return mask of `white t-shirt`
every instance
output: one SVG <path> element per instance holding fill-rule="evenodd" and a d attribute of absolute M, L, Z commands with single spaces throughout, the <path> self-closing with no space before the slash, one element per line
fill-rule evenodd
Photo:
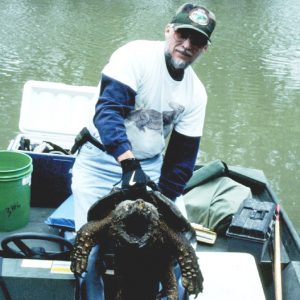
<path fill-rule="evenodd" d="M 128 139 L 132 146 L 132 151 L 137 159 L 141 159 L 150 158 L 162 152 L 165 146 L 165 138 L 174 126 L 177 132 L 184 135 L 193 137 L 202 136 L 207 99 L 207 95 L 204 87 L 193 70 L 190 65 L 185 71 L 182 81 L 176 81 L 170 76 L 166 66 L 164 51 L 165 46 L 165 42 L 138 40 L 129 43 L 116 50 L 112 55 L 109 62 L 104 68 L 102 73 L 128 86 L 136 92 L 135 103 L 135 110 L 128 115 L 124 122 Z"/>

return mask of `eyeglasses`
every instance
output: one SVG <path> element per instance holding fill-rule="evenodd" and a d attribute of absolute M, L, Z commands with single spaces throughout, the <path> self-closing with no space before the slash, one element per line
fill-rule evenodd
<path fill-rule="evenodd" d="M 183 42 L 189 39 L 191 44 L 193 47 L 202 48 L 209 44 L 209 40 L 204 36 L 200 33 L 194 31 L 196 30 L 186 29 L 184 28 L 175 30 L 173 26 L 174 32 L 174 37 L 177 42 Z"/>

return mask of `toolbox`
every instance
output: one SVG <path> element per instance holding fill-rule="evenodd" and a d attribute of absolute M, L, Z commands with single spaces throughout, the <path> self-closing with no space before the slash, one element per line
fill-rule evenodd
<path fill-rule="evenodd" d="M 9 143 L 8 150 L 17 150 L 22 151 L 30 155 L 33 160 L 33 166 L 31 196 L 31 206 L 50 207 L 56 207 L 71 194 L 71 170 L 76 156 L 68 154 L 74 142 L 75 137 L 83 127 L 88 125 L 94 112 L 95 102 L 97 99 L 97 87 L 83 86 L 75 86 L 52 82 L 36 81 L 31 80 L 25 83 L 23 91 L 19 123 L 19 134 Z"/>
<path fill-rule="evenodd" d="M 251 254 L 255 257 L 257 261 L 260 261 L 264 255 L 271 240 L 272 233 L 274 229 L 276 207 L 275 203 L 258 201 L 251 198 L 245 200 L 240 206 L 231 223 L 226 233 L 229 238 L 228 243 L 228 250 L 232 252 L 246 252 Z"/>

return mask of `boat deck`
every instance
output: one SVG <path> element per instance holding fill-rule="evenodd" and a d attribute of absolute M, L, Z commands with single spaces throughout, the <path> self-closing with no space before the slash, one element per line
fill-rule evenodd
<path fill-rule="evenodd" d="M 281 228 L 282 244 L 281 242 L 282 272 L 283 280 L 285 284 L 283 292 L 287 300 L 294 300 L 298 299 L 300 286 L 300 247 L 299 238 L 296 234 L 292 225 L 284 210 L 282 210 Z M 9 232 L 0 232 L 0 241 L 8 236 L 15 233 L 21 233 L 30 232 L 51 234 L 57 235 L 61 235 L 60 231 L 45 224 L 44 222 L 47 218 L 54 210 L 54 208 L 47 208 L 31 207 L 30 220 L 26 226 L 17 230 Z M 237 169 L 237 172 L 233 171 L 230 177 L 235 180 L 250 187 L 252 192 L 253 198 L 262 201 L 277 201 L 276 197 L 268 187 L 268 185 L 264 180 L 263 176 L 260 177 L 260 173 L 248 174 Z M 266 251 L 261 261 L 256 261 L 259 276 L 263 285 L 265 295 L 267 300 L 274 299 L 274 285 L 272 255 L 272 248 L 271 251 Z M 220 255 L 228 253 L 229 243 L 228 239 L 225 237 L 218 236 L 215 244 L 211 245 L 200 243 L 197 244 L 197 252 L 199 252 L 201 261 L 202 261 L 201 255 L 207 255 L 208 252 L 214 255 L 219 253 Z M 42 245 L 28 245 L 36 247 L 44 247 L 45 243 Z M 218 272 L 216 268 L 215 272 Z"/>
<path fill-rule="evenodd" d="M 60 235 L 59 229 L 51 227 L 44 223 L 47 218 L 54 210 L 53 208 L 45 208 L 31 207 L 30 212 L 29 221 L 27 225 L 21 228 L 17 229 L 13 231 L 5 232 L 0 232 L 0 241 L 13 234 L 28 233 L 48 234 L 53 235 Z M 52 251 L 56 251 L 59 249 L 58 245 L 53 243 L 41 241 L 28 241 L 28 246 L 33 247 L 44 247 L 48 250 Z M 10 244 L 11 247 L 19 251 L 13 244 Z M 2 250 L 1 244 L 0 249 Z M 41 246 L 41 242 L 43 243 Z"/>
<path fill-rule="evenodd" d="M 29 221 L 27 225 L 22 228 L 13 231 L 5 232 L 0 232 L 0 240 L 1 240 L 7 236 L 15 233 L 28 232 L 42 233 L 53 234 L 57 234 L 58 230 L 54 228 L 52 228 L 43 222 L 47 219 L 47 217 L 55 210 L 52 208 L 47 208 L 31 207 L 30 212 Z"/>

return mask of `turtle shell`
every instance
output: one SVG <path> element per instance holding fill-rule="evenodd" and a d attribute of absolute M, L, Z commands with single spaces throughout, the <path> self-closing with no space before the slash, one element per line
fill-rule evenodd
<path fill-rule="evenodd" d="M 141 193 L 141 191 L 135 195 L 130 190 L 130 196 L 128 191 L 123 189 L 118 188 L 114 188 L 107 196 L 101 198 L 96 202 L 92 205 L 88 212 L 88 221 L 96 220 L 100 220 L 104 218 L 120 203 L 125 200 L 135 200 L 140 198 L 147 202 L 151 203 L 156 207 L 164 222 L 171 228 L 177 232 L 181 232 L 190 237 L 194 236 L 194 231 L 186 218 L 182 214 L 173 201 L 168 198 L 158 191 L 145 191 Z"/>
<path fill-rule="evenodd" d="M 101 198 L 92 205 L 88 211 L 87 219 L 88 221 L 99 220 L 103 219 L 108 216 L 108 215 L 118 204 L 124 200 L 125 200 L 123 191 L 121 189 L 117 188 L 113 188 L 111 192 L 107 195 Z"/>

